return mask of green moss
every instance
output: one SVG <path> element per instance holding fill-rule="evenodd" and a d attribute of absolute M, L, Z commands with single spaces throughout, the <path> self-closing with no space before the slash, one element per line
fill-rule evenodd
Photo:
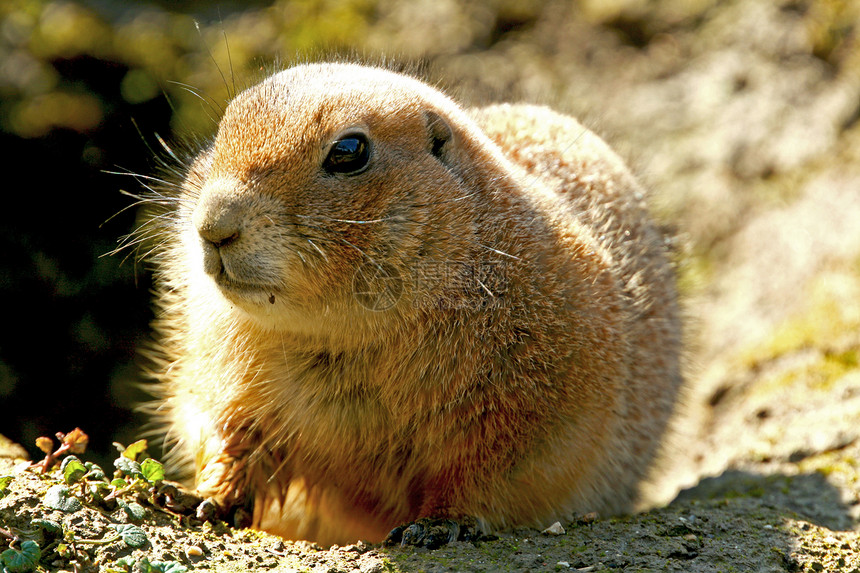
<path fill-rule="evenodd" d="M 765 489 L 762 487 L 755 487 L 751 489 L 746 493 L 750 496 L 758 498 L 763 497 L 765 493 Z"/>
<path fill-rule="evenodd" d="M 704 254 L 697 255 L 693 254 L 678 262 L 676 271 L 678 291 L 685 296 L 691 296 L 699 292 L 712 282 L 714 270 L 714 264 L 710 257 Z"/>
<path fill-rule="evenodd" d="M 819 390 L 826 390 L 830 389 L 833 383 L 847 373 L 858 368 L 858 354 L 857 350 L 852 349 L 847 351 L 836 354 L 826 354 L 818 364 L 813 377 L 810 386 Z"/>
<path fill-rule="evenodd" d="M 775 329 L 774 334 L 761 346 L 750 351 L 744 358 L 748 366 L 753 367 L 759 364 L 802 349 L 818 346 L 824 341 L 833 339 L 836 332 L 843 330 L 839 307 L 835 301 L 825 300 L 816 305 L 803 315 L 791 318 Z"/>
<path fill-rule="evenodd" d="M 860 329 L 860 266 L 857 262 L 845 262 L 822 274 L 809 286 L 806 307 L 774 329 L 770 338 L 740 354 L 738 368 L 747 372 L 756 372 L 759 377 L 755 393 L 766 395 L 780 389 L 798 386 L 820 392 L 828 391 L 847 374 L 860 368 L 860 346 L 857 341 L 857 333 Z"/>
<path fill-rule="evenodd" d="M 810 348 L 839 348 L 839 341 L 860 330 L 860 259 L 821 275 L 810 287 L 806 308 L 777 327 L 770 338 L 742 355 L 742 361 L 747 368 L 755 368 L 782 356 Z M 860 349 L 855 347 L 827 352 L 825 358 L 824 371 L 830 374 L 841 374 L 857 367 L 860 362 Z"/>
<path fill-rule="evenodd" d="M 822 467 L 816 468 L 816 472 L 826 477 L 830 475 L 836 471 L 836 468 L 833 466 L 826 466 Z"/>

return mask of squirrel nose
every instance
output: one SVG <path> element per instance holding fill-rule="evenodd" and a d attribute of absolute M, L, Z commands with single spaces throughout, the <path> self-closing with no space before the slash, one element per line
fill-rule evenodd
<path fill-rule="evenodd" d="M 236 199 L 218 193 L 207 195 L 196 207 L 192 217 L 192 221 L 198 233 L 203 240 L 217 248 L 222 248 L 236 241 L 240 235 L 243 209 Z"/>
<path fill-rule="evenodd" d="M 220 248 L 229 245 L 239 238 L 238 226 L 236 217 L 229 217 L 227 218 L 220 218 L 213 222 L 207 222 L 197 227 L 199 235 L 206 241 L 217 248 Z"/>

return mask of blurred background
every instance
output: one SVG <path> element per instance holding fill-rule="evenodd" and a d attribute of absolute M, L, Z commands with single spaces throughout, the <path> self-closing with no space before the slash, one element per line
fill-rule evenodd
<path fill-rule="evenodd" d="M 0 147 L 3 169 L 0 240 L 0 432 L 25 446 L 35 456 L 34 438 L 79 426 L 89 433 L 94 454 L 107 456 L 112 440 L 137 440 L 144 419 L 132 410 L 145 396 L 136 351 L 149 335 L 151 281 L 147 267 L 128 250 L 109 255 L 135 224 L 134 200 L 123 193 L 143 190 L 129 173 L 154 174 L 164 147 L 188 152 L 212 134 L 228 97 L 271 71 L 297 62 L 342 56 L 405 63 L 467 105 L 500 100 L 542 102 L 575 115 L 613 144 L 652 190 L 655 216 L 677 231 L 679 275 L 689 315 L 691 407 L 705 441 L 735 443 L 721 431 L 719 408 L 736 395 L 751 403 L 747 389 L 763 381 L 787 390 L 799 405 L 813 403 L 797 388 L 828 388 L 858 370 L 860 308 L 860 5 L 852 0 L 590 0 L 576 1 L 484 0 L 284 0 L 276 2 L 158 2 L 6 0 L 0 4 Z M 758 405 L 731 409 L 749 431 L 767 442 L 767 420 L 779 419 L 779 407 Z M 825 394 L 825 404 L 860 397 L 857 375 L 844 395 Z M 821 407 L 808 414 L 813 421 L 830 423 Z M 743 454 L 722 451 L 718 465 Z"/>

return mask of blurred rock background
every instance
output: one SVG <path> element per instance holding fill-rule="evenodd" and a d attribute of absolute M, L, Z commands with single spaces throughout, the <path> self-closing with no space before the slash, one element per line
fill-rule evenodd
<path fill-rule="evenodd" d="M 622 152 L 653 191 L 653 209 L 662 222 L 677 230 L 679 273 L 689 315 L 689 392 L 673 480 L 662 495 L 728 468 L 764 473 L 819 472 L 841 482 L 840 528 L 855 519 L 860 498 L 855 459 L 860 421 L 860 32 L 860 5 L 852 0 L 547 0 L 418 0 L 284 0 L 276 2 L 88 2 L 7 0 L 0 5 L 0 146 L 4 176 L 0 244 L 0 432 L 34 450 L 34 437 L 81 426 L 91 435 L 93 451 L 106 456 L 112 440 L 135 440 L 143 420 L 131 410 L 144 396 L 134 353 L 148 335 L 150 284 L 147 269 L 128 250 L 106 257 L 135 225 L 134 200 L 119 191 L 141 192 L 140 183 L 125 173 L 153 174 L 166 144 L 179 155 L 212 134 L 221 110 L 232 94 L 273 70 L 296 62 L 340 55 L 405 62 L 467 104 L 517 100 L 545 103 L 578 116 Z"/>

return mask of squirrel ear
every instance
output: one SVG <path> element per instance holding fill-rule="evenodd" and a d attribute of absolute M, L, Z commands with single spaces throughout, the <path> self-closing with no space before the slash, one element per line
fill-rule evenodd
<path fill-rule="evenodd" d="M 431 154 L 442 161 L 446 145 L 453 137 L 453 133 L 447 122 L 438 114 L 432 111 L 425 111 L 428 133 L 428 142 Z"/>

